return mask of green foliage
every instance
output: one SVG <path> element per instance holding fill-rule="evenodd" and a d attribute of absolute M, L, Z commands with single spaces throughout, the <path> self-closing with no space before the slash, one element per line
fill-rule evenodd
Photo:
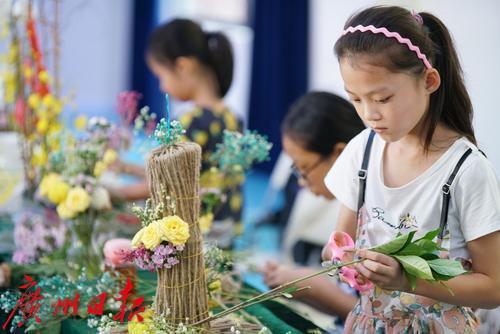
<path fill-rule="evenodd" d="M 423 237 L 413 241 L 414 236 L 416 231 L 409 232 L 408 234 L 400 235 L 395 239 L 384 244 L 371 248 L 370 250 L 394 257 L 400 263 L 404 270 L 412 289 L 416 289 L 416 278 L 424 279 L 430 281 L 437 281 L 441 282 L 466 273 L 460 262 L 448 259 L 441 259 L 438 254 L 441 249 L 433 240 L 439 234 L 439 229 L 427 233 Z"/>

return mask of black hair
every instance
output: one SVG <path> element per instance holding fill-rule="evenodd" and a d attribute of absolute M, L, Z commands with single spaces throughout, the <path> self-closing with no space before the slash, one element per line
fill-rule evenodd
<path fill-rule="evenodd" d="M 403 8 L 395 6 L 375 6 L 363 10 L 353 15 L 346 23 L 344 29 L 361 25 L 365 26 L 372 25 L 378 28 L 385 27 L 390 31 L 399 33 L 402 37 L 407 38 L 425 54 L 428 60 L 439 73 L 441 80 L 440 88 L 431 95 L 428 110 L 423 119 L 425 132 L 424 149 L 428 150 L 437 124 L 441 122 L 447 127 L 455 131 L 475 144 L 476 142 L 472 123 L 473 115 L 473 107 L 464 83 L 463 74 L 453 41 L 448 30 L 441 20 L 429 13 L 423 12 L 414 14 Z M 358 55 L 368 55 L 375 62 L 391 71 L 411 73 L 417 77 L 423 74 L 425 70 L 424 64 L 413 51 L 393 38 L 388 38 L 383 35 L 357 31 L 353 33 L 346 34 L 339 38 L 335 44 L 334 49 L 339 60 L 344 57 L 354 57 Z"/>
<path fill-rule="evenodd" d="M 233 53 L 231 45 L 226 36 L 220 32 L 204 32 L 198 24 L 188 19 L 175 19 L 156 28 L 152 33 L 149 40 L 148 52 L 156 61 L 167 66 L 172 66 L 179 57 L 193 57 L 198 60 L 201 64 L 212 70 L 218 82 L 218 94 L 221 98 L 225 96 L 231 85 L 233 74 Z"/>
<path fill-rule="evenodd" d="M 292 139 L 299 144 L 305 149 L 312 152 L 318 153 L 323 156 L 328 156 L 333 152 L 334 146 L 338 143 L 347 143 L 365 128 L 364 124 L 357 114 L 352 104 L 345 99 L 332 93 L 324 92 L 310 92 L 298 99 L 292 106 L 282 122 L 282 133 Z"/>

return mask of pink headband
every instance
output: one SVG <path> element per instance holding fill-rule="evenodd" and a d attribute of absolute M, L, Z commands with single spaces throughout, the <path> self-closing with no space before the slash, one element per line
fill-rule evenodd
<path fill-rule="evenodd" d="M 380 33 L 384 35 L 388 38 L 394 38 L 401 44 L 406 44 L 409 50 L 415 52 L 418 58 L 422 60 L 423 63 L 427 69 L 431 69 L 432 67 L 427 58 L 420 50 L 418 46 L 413 45 L 411 41 L 407 38 L 403 38 L 399 33 L 389 31 L 386 27 L 377 28 L 372 25 L 367 26 L 359 25 L 355 27 L 350 26 L 343 31 L 342 35 L 346 35 L 348 33 L 353 33 L 357 31 L 364 32 L 369 31 L 375 34 L 379 34 Z"/>

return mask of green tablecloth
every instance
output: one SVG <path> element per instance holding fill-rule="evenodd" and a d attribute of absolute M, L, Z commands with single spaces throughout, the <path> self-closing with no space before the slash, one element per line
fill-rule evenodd
<path fill-rule="evenodd" d="M 293 334 L 306 333 L 310 330 L 317 329 L 317 326 L 280 303 L 273 301 L 268 301 L 263 303 L 254 305 L 247 308 L 246 312 L 256 317 L 267 327 L 274 333 L 281 334 L 289 333 Z M 79 318 L 70 318 L 62 322 L 60 332 L 63 334 L 73 334 L 96 333 L 96 330 L 88 328 L 86 320 Z M 137 284 L 137 295 L 148 297 L 152 297 L 156 280 L 156 274 L 144 271 L 139 271 L 138 274 L 139 281 L 147 282 L 149 284 Z M 0 231 L 7 230 L 10 232 L 13 229 L 12 222 L 4 216 L 0 216 Z M 11 256 L 11 249 L 0 249 L 0 257 L 5 261 L 9 261 Z M 58 330 L 55 327 L 43 333 L 57 334 Z M 6 318 L 6 314 L 1 311 L 0 318 L 2 325 Z M 245 288 L 254 290 L 257 295 L 258 291 L 249 286 L 245 286 Z M 0 325 L 0 333 L 9 333 L 2 330 Z M 22 333 L 20 330 L 15 333 Z M 7 234 L 2 233 L 3 237 Z"/>
<path fill-rule="evenodd" d="M 280 303 L 273 301 L 268 301 L 263 303 L 254 305 L 246 308 L 246 312 L 255 317 L 275 334 L 282 334 L 289 333 L 293 334 L 308 333 L 307 331 L 318 328 L 314 324 Z M 79 334 L 96 333 L 97 331 L 87 326 L 87 320 L 79 318 L 70 318 L 62 321 L 60 330 L 57 328 L 46 329 L 42 334 L 55 334 L 59 333 L 66 334 Z M 148 291 L 145 291 L 144 286 L 137 286 L 137 295 L 144 296 L 151 295 L 151 290 L 150 286 L 155 284 L 155 274 L 147 272 L 139 272 L 139 277 L 141 280 L 148 281 Z M 0 320 L 2 324 L 6 320 L 7 316 L 5 313 L 1 313 Z M 9 333 L 6 331 L 2 331 L 0 327 L 0 333 Z M 247 291 L 252 288 L 245 285 Z M 23 333 L 19 329 L 16 333 Z M 255 290 L 256 295 L 259 292 Z M 320 330 L 323 334 L 325 332 Z"/>
<path fill-rule="evenodd" d="M 305 319 L 290 311 L 282 310 L 277 311 L 276 309 L 268 308 L 267 305 L 261 305 L 257 304 L 247 308 L 247 312 L 252 315 L 257 317 L 264 325 L 272 331 L 272 333 L 279 334 L 289 333 L 294 334 L 307 333 L 309 329 L 313 329 L 317 328 L 316 326 Z M 66 334 L 79 334 L 96 333 L 96 331 L 88 328 L 85 320 L 81 319 L 67 319 L 62 324 L 61 333 Z"/>

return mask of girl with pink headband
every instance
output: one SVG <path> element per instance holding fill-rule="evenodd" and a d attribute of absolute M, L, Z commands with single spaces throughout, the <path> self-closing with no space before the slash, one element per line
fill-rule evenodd
<path fill-rule="evenodd" d="M 413 13 L 403 8 L 380 6 L 362 10 L 350 18 L 335 46 L 345 87 L 359 115 L 369 128 L 353 139 L 347 146 L 326 177 L 325 184 L 342 205 L 336 230 L 350 234 L 356 240 L 357 256 L 367 259 L 355 267 L 362 278 L 370 280 L 374 287 L 361 293 L 360 300 L 346 320 L 345 333 L 473 333 L 478 323 L 471 308 L 493 308 L 500 305 L 500 198 L 499 181 L 490 163 L 477 147 L 472 122 L 473 107 L 465 86 L 459 61 L 449 32 L 441 20 L 429 13 Z M 397 234 L 417 230 L 417 237 L 439 228 L 437 239 L 443 249 L 441 256 L 460 259 L 470 272 L 445 282 L 453 294 L 445 286 L 418 279 L 414 291 L 396 259 L 366 249 L 394 239 Z M 322 257 L 331 259 L 331 251 L 325 247 Z"/>

